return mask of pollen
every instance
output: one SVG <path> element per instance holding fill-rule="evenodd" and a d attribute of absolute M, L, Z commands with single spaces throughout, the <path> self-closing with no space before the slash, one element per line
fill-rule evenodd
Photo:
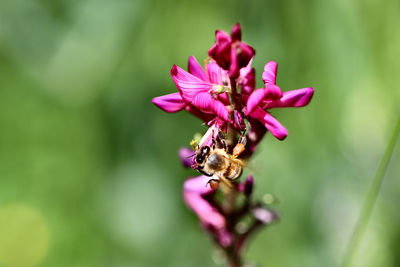
<path fill-rule="evenodd" d="M 198 146 L 198 141 L 197 141 L 194 139 L 193 138 L 190 142 L 190 146 L 191 146 L 193 150 L 196 150 Z"/>
<path fill-rule="evenodd" d="M 239 156 L 245 149 L 245 145 L 240 143 L 236 145 L 233 150 L 233 158 L 235 158 Z"/>

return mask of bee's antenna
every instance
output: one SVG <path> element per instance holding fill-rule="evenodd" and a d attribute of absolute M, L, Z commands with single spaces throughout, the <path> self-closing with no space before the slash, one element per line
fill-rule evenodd
<path fill-rule="evenodd" d="M 186 157 L 186 158 L 190 158 L 196 155 L 196 153 L 195 153 L 191 154 L 191 155 Z"/>

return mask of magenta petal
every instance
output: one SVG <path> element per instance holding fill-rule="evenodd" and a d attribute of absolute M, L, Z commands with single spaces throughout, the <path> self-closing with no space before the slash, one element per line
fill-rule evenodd
<path fill-rule="evenodd" d="M 192 166 L 194 162 L 195 155 L 195 151 L 194 151 L 191 149 L 184 147 L 183 147 L 179 149 L 179 153 L 178 153 L 180 158 L 183 165 L 183 166 L 188 168 Z"/>
<path fill-rule="evenodd" d="M 208 52 L 209 56 L 210 56 L 217 62 L 219 66 L 226 70 L 229 69 L 230 61 L 231 43 L 231 39 L 229 35 L 225 32 L 218 30 L 216 32 L 216 43 L 212 46 Z"/>
<path fill-rule="evenodd" d="M 220 30 L 216 30 L 215 37 L 216 35 L 216 42 L 217 44 L 221 44 L 227 42 L 231 42 L 231 38 L 230 38 L 229 34 L 228 34 L 225 32 Z"/>
<path fill-rule="evenodd" d="M 189 73 L 199 78 L 204 81 L 208 81 L 208 79 L 205 73 L 205 72 L 194 56 L 190 56 L 189 58 L 188 65 L 188 69 Z"/>
<path fill-rule="evenodd" d="M 233 111 L 234 113 L 234 126 L 238 129 L 243 130 L 241 131 L 245 131 L 246 127 L 246 125 L 239 111 L 235 110 Z"/>
<path fill-rule="evenodd" d="M 223 247 L 227 247 L 231 245 L 234 241 L 234 235 L 230 231 L 225 228 L 218 230 L 216 233 L 218 243 Z"/>
<path fill-rule="evenodd" d="M 209 202 L 202 197 L 202 195 L 214 192 L 213 191 L 208 184 L 210 177 L 204 176 L 198 176 L 200 177 L 191 178 L 185 181 L 183 191 L 183 196 L 184 200 L 188 207 L 194 211 L 197 215 L 202 223 L 207 226 L 211 226 L 217 229 L 223 229 L 225 226 L 225 218 L 220 214 L 216 208 L 212 206 Z"/>
<path fill-rule="evenodd" d="M 245 67 L 240 69 L 239 73 L 240 73 L 239 79 L 239 83 L 241 87 L 241 93 L 246 95 L 250 95 L 254 89 L 255 85 L 255 72 L 254 68 L 251 67 L 252 60 L 250 60 L 249 64 Z"/>
<path fill-rule="evenodd" d="M 280 124 L 278 120 L 277 120 L 271 115 L 267 112 L 258 107 L 257 108 L 251 115 L 252 117 L 256 118 L 262 123 L 263 123 L 266 128 L 270 131 L 272 135 L 274 135 L 277 139 L 282 140 L 286 138 L 288 134 L 288 132 L 286 128 Z"/>
<path fill-rule="evenodd" d="M 225 121 L 229 122 L 229 114 L 228 110 L 219 100 L 215 100 L 209 93 L 200 93 L 195 96 L 195 97 L 192 102 L 192 105 L 198 108 L 203 111 L 208 112 L 212 112 L 219 117 Z"/>
<path fill-rule="evenodd" d="M 207 125 L 211 125 L 201 139 L 200 138 L 199 145 L 200 147 L 205 146 L 212 146 L 213 141 L 212 140 L 216 138 L 222 127 L 223 127 L 224 123 L 219 120 L 217 118 L 213 120 Z"/>
<path fill-rule="evenodd" d="M 172 93 L 170 94 L 169 94 L 153 98 L 152 103 L 159 107 L 161 109 L 165 111 L 170 113 L 177 112 L 185 108 L 186 104 L 182 99 L 180 93 Z"/>
<path fill-rule="evenodd" d="M 183 188 L 185 192 L 192 192 L 203 195 L 214 192 L 214 191 L 207 182 L 212 178 L 202 175 L 201 176 L 195 177 L 188 179 L 184 182 L 184 188 Z"/>
<path fill-rule="evenodd" d="M 243 193 L 248 197 L 252 194 L 254 185 L 254 180 L 252 175 L 249 175 L 244 182 L 240 183 L 239 184 L 239 191 Z"/>
<path fill-rule="evenodd" d="M 289 107 L 302 107 L 308 104 L 312 98 L 314 91 L 315 90 L 311 87 L 307 87 L 309 88 L 305 88 L 294 90 L 288 91 L 283 93 L 283 97 L 281 99 L 267 103 L 267 105 L 266 105 L 268 109 L 272 108 Z"/>
<path fill-rule="evenodd" d="M 268 61 L 270 62 L 266 63 L 262 77 L 263 80 L 265 84 L 276 84 L 276 83 L 277 63 L 274 61 Z"/>
<path fill-rule="evenodd" d="M 208 92 L 204 93 L 200 93 L 196 95 L 192 102 L 192 105 L 198 108 L 203 111 L 208 112 L 212 112 L 213 110 L 212 111 L 213 102 L 215 101 Z"/>
<path fill-rule="evenodd" d="M 208 53 L 209 56 L 215 59 L 215 57 L 217 54 L 218 46 L 216 42 L 209 50 Z"/>
<path fill-rule="evenodd" d="M 233 78 L 237 78 L 239 75 L 239 68 L 240 70 L 239 63 L 239 58 L 237 50 L 233 47 L 232 46 L 230 53 L 230 60 L 229 73 L 229 77 Z"/>
<path fill-rule="evenodd" d="M 249 96 L 249 97 L 247 101 L 246 110 L 247 108 L 246 113 L 247 115 L 252 113 L 259 105 L 265 97 L 266 92 L 264 88 L 260 88 L 256 90 Z"/>
<path fill-rule="evenodd" d="M 273 222 L 278 219 L 278 217 L 274 212 L 263 207 L 257 207 L 252 210 L 252 212 L 254 217 L 259 221 L 264 224 L 269 224 Z"/>
<path fill-rule="evenodd" d="M 283 95 L 282 91 L 277 85 L 273 84 L 268 84 L 267 82 L 265 90 L 265 98 L 270 99 L 276 100 L 281 98 Z"/>
<path fill-rule="evenodd" d="M 258 106 L 265 100 L 274 99 L 279 99 L 283 96 L 281 89 L 277 86 L 273 84 L 266 84 L 266 88 L 261 88 L 254 91 L 249 97 L 247 101 L 247 109 L 246 114 L 251 114 L 255 109 Z"/>
<path fill-rule="evenodd" d="M 230 101 L 229 96 L 226 92 L 224 93 L 218 94 L 218 99 L 225 105 L 230 105 Z"/>
<path fill-rule="evenodd" d="M 185 108 L 186 111 L 203 120 L 203 122 L 208 122 L 216 117 L 215 116 L 215 115 L 211 113 L 206 113 L 191 105 L 187 105 Z"/>
<path fill-rule="evenodd" d="M 225 82 L 229 81 L 229 77 L 227 76 L 227 72 L 220 67 L 218 65 L 214 60 L 207 65 L 207 71 L 209 79 L 211 83 L 220 85 L 224 85 L 224 80 Z"/>
<path fill-rule="evenodd" d="M 238 45 L 239 64 L 239 68 L 241 68 L 247 66 L 250 61 L 254 56 L 255 54 L 255 50 L 250 46 L 245 43 L 241 42 L 239 42 Z"/>
<path fill-rule="evenodd" d="M 206 92 L 212 88 L 212 84 L 208 82 L 204 81 L 197 77 L 185 71 L 178 66 L 174 65 L 171 70 L 171 75 L 183 99 L 188 102 L 192 102 L 194 98 L 198 93 L 202 92 Z"/>
<path fill-rule="evenodd" d="M 239 42 L 241 43 L 238 43 L 239 53 L 240 51 L 239 55 L 240 55 L 242 59 L 241 66 L 242 67 L 246 66 L 249 62 L 254 56 L 255 54 L 255 50 L 249 45 L 243 42 Z"/>
<path fill-rule="evenodd" d="M 241 28 L 240 23 L 235 24 L 232 28 L 231 33 L 232 42 L 233 41 L 241 41 Z"/>

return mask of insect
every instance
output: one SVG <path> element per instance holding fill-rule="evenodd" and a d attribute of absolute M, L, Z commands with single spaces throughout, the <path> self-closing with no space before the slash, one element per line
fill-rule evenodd
<path fill-rule="evenodd" d="M 222 144 L 222 148 L 216 148 L 216 142 L 213 138 L 213 147 L 205 146 L 201 147 L 198 151 L 196 156 L 197 170 L 204 175 L 211 177 L 215 175 L 220 179 L 210 179 L 208 183 L 213 190 L 219 189 L 218 188 L 221 180 L 227 184 L 228 186 L 232 187 L 231 181 L 237 179 L 242 173 L 244 162 L 240 159 L 236 158 L 245 150 L 246 138 L 243 136 L 240 137 L 238 143 L 233 150 L 233 154 L 229 154 L 226 146 L 225 142 L 221 136 L 221 133 L 218 134 L 219 140 Z"/>

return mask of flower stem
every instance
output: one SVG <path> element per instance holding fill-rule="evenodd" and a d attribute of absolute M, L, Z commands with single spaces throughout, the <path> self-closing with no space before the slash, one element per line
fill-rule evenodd
<path fill-rule="evenodd" d="M 400 116 L 399 116 L 395 127 L 384 154 L 381 159 L 379 166 L 373 179 L 370 185 L 364 202 L 354 231 L 345 254 L 344 260 L 342 266 L 345 267 L 349 267 L 353 265 L 354 259 L 357 251 L 362 240 L 363 235 L 367 227 L 370 216 L 378 195 L 382 182 L 395 146 L 400 130 Z"/>
<path fill-rule="evenodd" d="M 232 105 L 233 110 L 240 110 L 242 109 L 241 102 L 239 98 L 238 91 L 237 93 L 236 79 L 232 78 L 231 77 L 230 81 L 232 92 L 231 91 Z"/>
<path fill-rule="evenodd" d="M 242 261 L 240 255 L 234 252 L 228 254 L 228 267 L 242 267 Z"/>

